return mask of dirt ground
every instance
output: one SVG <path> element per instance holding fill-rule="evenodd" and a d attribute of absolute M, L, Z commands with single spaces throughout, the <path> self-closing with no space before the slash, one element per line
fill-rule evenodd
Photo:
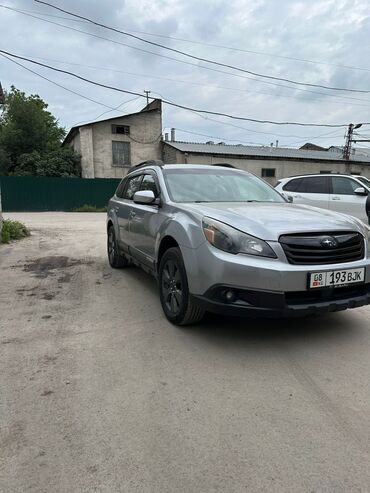
<path fill-rule="evenodd" d="M 136 267 L 114 272 L 107 264 L 105 249 L 105 214 L 38 213 L 4 215 L 26 223 L 32 230 L 32 236 L 13 244 L 0 246 L 0 491 L 5 493 L 114 492 L 196 493 L 209 492 L 370 492 L 370 307 L 300 321 L 251 321 L 209 316 L 197 327 L 182 329 L 171 326 L 162 315 L 155 281 Z"/>

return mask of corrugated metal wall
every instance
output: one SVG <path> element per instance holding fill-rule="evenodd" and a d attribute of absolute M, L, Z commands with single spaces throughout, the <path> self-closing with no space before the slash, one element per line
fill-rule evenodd
<path fill-rule="evenodd" d="M 109 199 L 114 193 L 121 179 L 92 179 L 70 178 L 38 177 L 24 176 L 26 177 L 0 176 L 0 181 L 2 204 L 3 211 L 10 212 L 64 211 L 70 211 L 75 208 L 80 207 L 86 204 L 98 207 L 102 207 L 106 206 Z"/>

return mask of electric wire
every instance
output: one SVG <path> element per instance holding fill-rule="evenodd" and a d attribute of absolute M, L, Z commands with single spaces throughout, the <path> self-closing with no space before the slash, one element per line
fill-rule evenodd
<path fill-rule="evenodd" d="M 328 90 L 346 92 L 364 93 L 366 94 L 370 93 L 370 90 L 345 88 L 339 87 L 329 86 L 322 84 L 318 84 L 296 81 L 292 79 L 262 74 L 229 64 L 201 57 L 152 41 L 146 39 L 136 35 L 104 24 L 93 20 L 89 18 L 61 8 L 43 0 L 33 0 L 36 2 L 67 14 L 74 17 L 87 21 L 92 24 L 103 28 L 135 39 L 147 44 L 158 47 L 189 58 L 202 62 L 234 70 L 258 77 L 278 81 L 287 82 L 294 85 L 320 88 Z"/>
<path fill-rule="evenodd" d="M 130 48 L 140 52 L 152 55 L 194 67 L 198 69 L 202 69 L 231 76 L 249 80 L 278 87 L 286 88 L 287 89 L 321 95 L 328 97 L 329 96 L 344 99 L 353 99 L 340 95 L 316 91 L 299 87 L 294 87 L 269 80 L 262 80 L 238 73 L 228 72 L 224 70 L 214 68 L 179 59 L 169 56 L 141 48 L 109 38 L 68 26 L 29 14 L 26 14 L 20 10 L 9 7 L 8 6 L 0 5 L 0 7 L 23 14 L 41 21 L 69 30 L 80 33 L 118 45 Z"/>
<path fill-rule="evenodd" d="M 218 44 L 210 43 L 178 37 L 157 33 L 153 33 L 128 29 L 128 32 L 177 41 L 214 48 L 219 48 L 232 51 L 251 54 L 283 59 L 305 63 L 323 65 L 351 70 L 367 71 L 370 72 L 370 68 L 339 64 L 320 60 L 314 60 L 283 55 L 278 54 L 240 48 L 233 46 L 229 46 Z M 19 12 L 23 13 L 36 14 L 43 16 L 87 24 L 90 22 L 80 19 L 74 19 L 70 17 L 61 16 L 47 13 L 29 10 L 19 9 Z"/>
<path fill-rule="evenodd" d="M 225 113 L 202 109 L 194 108 L 165 99 L 161 100 L 166 105 L 198 113 L 210 115 L 220 116 L 231 119 L 243 121 L 248 121 L 256 123 L 276 125 L 280 126 L 287 125 L 306 127 L 321 127 L 334 128 L 347 127 L 347 124 L 335 124 L 291 122 L 279 122 L 265 119 L 265 120 L 232 115 Z M 114 91 L 139 96 L 145 98 L 146 96 L 136 92 L 123 89 L 94 81 L 69 71 L 61 69 L 24 57 L 0 49 L 0 53 L 38 65 L 60 73 L 66 74 L 88 83 Z M 362 125 L 370 125 L 368 122 L 361 122 Z"/>

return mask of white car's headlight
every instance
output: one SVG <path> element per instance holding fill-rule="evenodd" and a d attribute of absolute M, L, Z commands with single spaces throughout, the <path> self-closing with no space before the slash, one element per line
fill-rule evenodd
<path fill-rule="evenodd" d="M 277 258 L 276 254 L 266 242 L 262 240 L 240 231 L 228 225 L 210 218 L 205 217 L 203 220 L 203 231 L 207 240 L 215 247 L 221 250 L 231 253 L 236 254 L 240 253 L 271 258 Z"/>

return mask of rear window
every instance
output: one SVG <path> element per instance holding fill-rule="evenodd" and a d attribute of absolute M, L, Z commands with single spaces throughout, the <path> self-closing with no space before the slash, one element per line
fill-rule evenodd
<path fill-rule="evenodd" d="M 294 179 L 288 182 L 283 188 L 284 192 L 285 191 L 304 193 L 329 193 L 329 182 L 327 177 L 321 176 L 315 177 L 305 177 Z"/>
<path fill-rule="evenodd" d="M 303 192 L 304 190 L 304 185 L 303 178 L 296 178 L 298 179 L 293 179 L 291 180 L 283 186 L 283 190 L 285 191 L 296 192 Z"/>
<path fill-rule="evenodd" d="M 318 176 L 320 177 L 312 177 L 304 178 L 305 186 L 305 192 L 308 193 L 329 193 L 329 187 L 328 178 L 323 176 L 323 177 Z"/>

